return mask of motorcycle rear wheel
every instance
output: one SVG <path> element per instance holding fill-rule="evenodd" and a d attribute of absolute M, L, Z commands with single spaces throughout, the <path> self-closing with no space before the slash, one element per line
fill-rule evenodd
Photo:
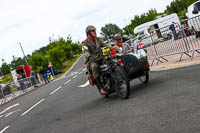
<path fill-rule="evenodd" d="M 116 85 L 116 90 L 117 94 L 121 97 L 120 98 L 124 99 L 128 99 L 128 98 L 130 94 L 130 84 L 129 79 L 127 74 L 123 68 L 119 66 L 116 66 L 114 73 L 115 77 Z"/>

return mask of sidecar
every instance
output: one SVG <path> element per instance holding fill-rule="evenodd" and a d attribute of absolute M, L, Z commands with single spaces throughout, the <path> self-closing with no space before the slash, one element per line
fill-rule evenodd
<path fill-rule="evenodd" d="M 134 52 L 129 53 L 121 56 L 123 60 L 124 64 L 124 68 L 128 75 L 129 79 L 129 80 L 133 80 L 134 79 L 139 78 L 140 81 L 145 84 L 146 83 L 149 81 L 149 76 L 150 66 L 148 62 L 146 51 L 142 49 L 138 50 L 137 50 Z"/>

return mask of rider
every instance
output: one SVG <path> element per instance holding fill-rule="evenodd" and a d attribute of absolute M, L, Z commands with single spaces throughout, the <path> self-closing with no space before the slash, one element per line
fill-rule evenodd
<path fill-rule="evenodd" d="M 100 61 L 104 58 L 103 57 L 101 53 L 101 48 L 104 47 L 108 47 L 107 44 L 103 43 L 103 42 L 98 36 L 97 38 L 96 32 L 96 28 L 94 26 L 90 25 L 88 27 L 87 25 L 86 32 L 87 38 L 86 40 L 82 42 L 83 49 L 85 53 L 87 62 L 87 67 L 92 73 L 95 81 L 98 88 L 102 88 L 100 90 L 102 94 L 106 94 L 107 92 L 108 91 L 104 89 L 100 79 L 99 68 L 97 63 L 95 62 Z"/>
<path fill-rule="evenodd" d="M 122 36 L 118 33 L 114 35 L 114 41 L 115 45 L 113 46 L 114 50 L 115 48 L 116 50 L 120 55 L 125 54 L 131 52 L 132 52 L 132 50 L 128 43 L 124 42 L 123 44 Z"/>

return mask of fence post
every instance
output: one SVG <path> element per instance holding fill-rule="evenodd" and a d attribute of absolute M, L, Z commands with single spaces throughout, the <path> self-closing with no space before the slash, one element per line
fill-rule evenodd
<path fill-rule="evenodd" d="M 151 46 L 153 46 L 156 57 L 158 57 L 158 55 L 157 51 L 155 47 L 155 45 L 153 45 L 154 43 L 151 32 L 150 31 L 151 42 L 152 40 Z"/>
<path fill-rule="evenodd" d="M 183 37 L 183 41 L 184 41 L 188 54 L 190 51 L 190 49 L 189 45 L 186 34 L 182 26 L 181 26 L 177 23 L 173 23 L 176 24 L 177 24 L 180 30 L 181 34 L 181 36 Z"/>
<path fill-rule="evenodd" d="M 157 65 L 159 61 L 160 62 L 163 63 L 162 61 L 161 61 L 156 48 L 154 44 L 153 38 L 151 32 L 149 32 L 150 34 L 151 39 L 152 43 L 151 42 L 151 47 L 153 47 L 155 54 L 156 57 L 153 59 L 151 66 L 153 65 L 155 58 L 158 62 L 157 61 Z"/>

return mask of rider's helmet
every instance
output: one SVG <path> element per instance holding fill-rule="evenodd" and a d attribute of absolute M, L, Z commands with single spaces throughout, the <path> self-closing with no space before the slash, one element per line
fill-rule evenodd
<path fill-rule="evenodd" d="M 87 36 L 89 32 L 97 29 L 93 26 L 91 25 L 89 25 L 88 27 L 87 25 L 86 32 Z"/>

